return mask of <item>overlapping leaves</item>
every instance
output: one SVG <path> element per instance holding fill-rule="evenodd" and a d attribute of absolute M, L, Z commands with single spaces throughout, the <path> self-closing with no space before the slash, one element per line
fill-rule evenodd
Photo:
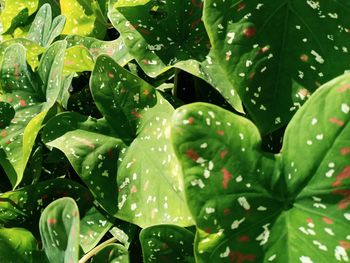
<path fill-rule="evenodd" d="M 55 147 L 64 152 L 77 172 L 88 186 L 99 203 L 110 213 L 122 219 L 142 226 L 146 226 L 160 223 L 170 223 L 184 225 L 190 225 L 192 221 L 189 215 L 184 198 L 181 173 L 179 165 L 174 155 L 169 139 L 169 120 L 174 110 L 167 101 L 151 86 L 122 68 L 112 59 L 107 56 L 103 55 L 97 59 L 91 80 L 91 91 L 97 106 L 104 118 L 99 120 L 85 117 L 75 113 L 64 113 L 54 118 L 45 126 L 43 138 L 48 146 Z"/>
<path fill-rule="evenodd" d="M 177 156 L 181 161 L 184 173 L 187 200 L 197 226 L 197 235 L 195 243 L 196 258 L 198 262 L 260 262 L 264 261 L 289 262 L 330 262 L 348 260 L 349 236 L 348 226 L 350 218 L 349 195 L 349 159 L 350 75 L 343 75 L 320 88 L 293 118 L 286 131 L 282 153 L 277 155 L 264 153 L 261 149 L 261 139 L 257 129 L 250 121 L 212 105 L 199 103 L 185 106 L 177 110 L 173 118 L 172 136 Z"/>

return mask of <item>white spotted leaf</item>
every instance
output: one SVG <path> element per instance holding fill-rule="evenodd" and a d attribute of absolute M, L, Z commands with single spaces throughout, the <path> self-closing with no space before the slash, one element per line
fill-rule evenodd
<path fill-rule="evenodd" d="M 79 219 L 80 219 L 78 207 L 74 200 L 68 197 L 64 197 L 54 201 L 45 208 L 40 218 L 39 226 L 44 250 L 50 262 L 61 263 L 78 262 L 79 256 Z"/>
<path fill-rule="evenodd" d="M 172 225 L 157 225 L 155 226 L 149 227 L 142 230 L 140 234 L 140 240 L 142 248 L 143 257 L 145 262 L 153 262 L 157 263 L 168 262 L 194 263 L 195 261 L 193 252 L 194 234 L 190 231 L 184 228 L 178 226 Z"/>
<path fill-rule="evenodd" d="M 261 147 L 261 139 L 257 127 L 245 118 L 233 114 L 214 105 L 199 103 L 187 105 L 177 109 L 173 117 L 172 139 L 175 150 L 183 169 L 187 201 L 197 226 L 195 244 L 196 262 L 332 262 L 348 260 L 350 207 L 349 202 L 350 174 L 349 164 L 350 124 L 349 104 L 350 98 L 350 75 L 346 74 L 330 81 L 315 92 L 293 118 L 287 128 L 281 153 L 275 155 L 264 152 Z"/>
<path fill-rule="evenodd" d="M 225 1 L 207 0 L 204 5 L 203 18 L 216 58 L 220 61 L 220 67 L 230 79 L 231 83 L 241 98 L 246 110 L 263 134 L 273 131 L 287 124 L 295 112 L 320 85 L 341 74 L 348 69 L 348 62 L 350 58 L 350 36 L 349 32 L 350 22 L 348 18 L 350 14 L 350 5 L 347 0 L 331 1 L 324 0 L 318 1 L 309 0 L 299 1 L 262 1 L 258 0 L 246 1 L 231 0 Z"/>
<path fill-rule="evenodd" d="M 120 244 L 112 243 L 113 244 L 108 244 L 105 246 L 94 255 L 91 259 L 91 263 L 109 262 L 114 263 L 129 263 L 130 261 L 129 256 L 129 252 L 124 246 Z"/>

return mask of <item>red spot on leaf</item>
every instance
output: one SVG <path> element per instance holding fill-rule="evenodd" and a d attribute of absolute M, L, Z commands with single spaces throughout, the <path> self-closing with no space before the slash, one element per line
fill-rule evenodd
<path fill-rule="evenodd" d="M 22 107 L 26 106 L 26 104 L 25 100 L 21 99 L 19 102 L 21 107 Z"/>
<path fill-rule="evenodd" d="M 270 50 L 270 46 L 265 46 L 261 48 L 258 52 L 258 54 L 263 54 L 269 51 Z"/>
<path fill-rule="evenodd" d="M 336 181 L 331 185 L 334 187 L 336 187 L 341 185 L 343 180 L 350 177 L 350 166 L 346 166 L 340 174 L 336 177 Z"/>
<path fill-rule="evenodd" d="M 140 31 L 143 35 L 149 35 L 150 33 L 150 31 L 144 28 L 141 28 Z"/>
<path fill-rule="evenodd" d="M 109 158 L 113 158 L 113 151 L 114 150 L 110 149 L 108 151 L 108 156 Z"/>
<path fill-rule="evenodd" d="M 344 197 L 338 204 L 338 208 L 341 209 L 346 209 L 347 207 L 350 203 L 350 190 L 342 189 L 336 189 L 338 190 L 334 190 L 333 193 L 336 194 L 344 196 Z"/>
<path fill-rule="evenodd" d="M 191 0 L 193 6 L 201 8 L 203 8 L 203 2 L 201 1 L 200 0 L 197 4 L 196 0 Z"/>
<path fill-rule="evenodd" d="M 308 55 L 304 54 L 303 53 L 300 57 L 300 60 L 304 62 L 308 62 L 309 58 Z"/>
<path fill-rule="evenodd" d="M 225 215 L 227 215 L 231 213 L 231 210 L 229 208 L 225 208 L 223 212 L 224 212 Z"/>
<path fill-rule="evenodd" d="M 136 193 L 137 192 L 137 188 L 134 184 L 131 188 L 130 192 L 132 193 Z"/>
<path fill-rule="evenodd" d="M 188 122 L 189 124 L 193 124 L 194 120 L 193 116 L 192 118 L 191 116 L 189 119 L 188 117 Z"/>
<path fill-rule="evenodd" d="M 331 219 L 327 217 L 323 217 L 322 220 L 327 224 L 333 224 L 334 223 L 332 219 L 331 221 Z"/>
<path fill-rule="evenodd" d="M 249 38 L 253 37 L 256 33 L 256 31 L 257 31 L 255 27 L 249 27 L 245 29 L 244 28 L 243 34 L 248 38 Z"/>
<path fill-rule="evenodd" d="M 6 137 L 7 133 L 7 131 L 6 130 L 2 130 L 1 133 L 1 137 Z"/>
<path fill-rule="evenodd" d="M 146 89 L 143 91 L 143 95 L 145 95 L 146 96 L 150 94 L 148 93 L 150 93 L 148 89 Z"/>
<path fill-rule="evenodd" d="M 205 232 L 209 234 L 212 233 L 212 229 L 208 228 L 207 228 L 203 230 L 205 231 Z"/>
<path fill-rule="evenodd" d="M 344 121 L 338 119 L 334 117 L 333 117 L 329 119 L 329 122 L 333 123 L 341 127 L 344 126 Z"/>
<path fill-rule="evenodd" d="M 240 3 L 237 8 L 237 10 L 238 12 L 243 10 L 244 8 L 245 10 L 246 4 L 244 3 Z"/>
<path fill-rule="evenodd" d="M 19 74 L 18 71 L 18 65 L 16 62 L 14 65 L 14 75 L 16 79 L 17 81 L 18 79 Z"/>
<path fill-rule="evenodd" d="M 10 103 L 14 102 L 13 101 L 13 98 L 12 97 L 8 97 L 7 101 Z"/>
<path fill-rule="evenodd" d="M 201 23 L 201 19 L 200 19 L 193 21 L 191 24 L 191 28 L 194 29 Z"/>
<path fill-rule="evenodd" d="M 347 250 L 350 249 L 350 242 L 342 240 L 343 241 L 339 241 L 340 246 Z"/>
<path fill-rule="evenodd" d="M 226 148 L 225 150 L 221 151 L 220 154 L 221 159 L 225 159 L 223 158 L 227 155 L 228 151 Z"/>
<path fill-rule="evenodd" d="M 131 114 L 137 118 L 142 118 L 142 115 L 134 109 L 135 110 L 132 110 Z"/>
<path fill-rule="evenodd" d="M 344 85 L 337 89 L 337 91 L 341 93 L 341 92 L 345 92 L 346 90 L 350 89 L 350 84 L 345 84 L 347 85 Z"/>
<path fill-rule="evenodd" d="M 254 79 L 254 78 L 256 74 L 257 73 L 253 71 L 249 76 L 250 81 L 251 80 Z"/>
<path fill-rule="evenodd" d="M 56 224 L 57 222 L 56 218 L 48 218 L 47 223 L 50 225 Z"/>
<path fill-rule="evenodd" d="M 194 161 L 197 161 L 199 157 L 199 155 L 192 149 L 190 149 L 186 151 L 186 155 L 191 159 Z"/>
<path fill-rule="evenodd" d="M 218 135 L 222 136 L 226 133 L 222 130 L 218 130 L 217 133 Z"/>
<path fill-rule="evenodd" d="M 340 150 L 341 155 L 346 155 L 350 153 L 350 147 L 345 147 Z"/>
<path fill-rule="evenodd" d="M 306 221 L 308 223 L 313 223 L 313 219 L 309 218 L 307 218 Z"/>
<path fill-rule="evenodd" d="M 42 198 L 43 200 L 47 200 L 48 199 L 48 195 L 46 194 L 42 196 Z"/>
<path fill-rule="evenodd" d="M 229 182 L 232 178 L 232 174 L 225 168 L 224 168 L 221 170 L 223 177 L 222 185 L 224 189 L 227 189 L 228 188 L 228 184 Z"/>
<path fill-rule="evenodd" d="M 238 237 L 238 241 L 241 242 L 249 242 L 250 240 L 249 236 L 245 235 Z"/>
<path fill-rule="evenodd" d="M 251 262 L 255 261 L 256 256 L 253 254 L 245 254 L 238 252 L 234 251 L 230 251 L 229 256 L 230 262 L 233 263 L 243 263 L 247 261 Z"/>
<path fill-rule="evenodd" d="M 113 72 L 108 72 L 108 77 L 110 78 L 114 78 L 114 76 Z"/>

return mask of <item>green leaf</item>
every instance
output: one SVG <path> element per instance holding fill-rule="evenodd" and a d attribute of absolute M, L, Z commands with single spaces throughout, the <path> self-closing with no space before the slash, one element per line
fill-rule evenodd
<path fill-rule="evenodd" d="M 1 12 L 0 19 L 2 26 L 2 32 L 5 33 L 12 27 L 14 28 L 16 27 L 27 20 L 30 15 L 31 15 L 37 10 L 39 2 L 38 0 L 4 0 L 4 8 Z"/>
<path fill-rule="evenodd" d="M 96 263 L 102 263 L 106 262 L 111 263 L 129 263 L 129 253 L 127 249 L 123 246 L 119 244 L 116 244 L 112 243 L 114 244 L 109 244 L 103 247 L 95 256 L 91 258 L 91 262 Z"/>
<path fill-rule="evenodd" d="M 66 0 L 61 2 L 60 0 L 61 14 L 65 16 L 67 20 L 64 29 L 62 33 L 68 35 L 72 34 L 76 34 L 84 36 L 90 36 L 95 37 L 99 39 L 103 39 L 106 32 L 106 20 L 102 13 L 98 3 L 96 0 L 91 1 L 85 0 Z"/>
<path fill-rule="evenodd" d="M 75 199 L 78 204 L 80 211 L 84 212 L 92 206 L 92 197 L 87 189 L 81 185 L 73 181 L 65 179 L 55 179 L 36 183 L 35 185 L 30 185 L 16 190 L 3 193 L 0 194 L 0 225 L 4 225 L 7 227 L 25 227 L 33 232 L 37 231 L 39 218 L 43 208 L 47 206 L 51 202 L 56 199 L 65 196 L 69 196 Z"/>
<path fill-rule="evenodd" d="M 89 51 L 86 47 L 82 46 L 74 46 L 67 49 L 65 54 L 64 61 L 64 75 L 67 75 L 72 73 L 88 71 L 92 71 L 94 66 L 94 62 L 92 57 Z"/>
<path fill-rule="evenodd" d="M 0 262 L 22 262 L 27 263 L 36 262 L 33 252 L 38 251 L 38 246 L 37 242 L 32 233 L 27 230 L 23 228 L 0 228 Z"/>
<path fill-rule="evenodd" d="M 0 100 L 10 103 L 16 113 L 10 124 L 1 130 L 0 145 L 0 149 L 4 158 L 0 158 L 0 163 L 4 168 L 13 186 L 16 187 L 21 182 L 25 168 L 37 135 L 48 111 L 54 104 L 58 97 L 61 91 L 61 83 L 63 63 L 63 59 L 65 47 L 65 41 L 61 41 L 54 44 L 46 50 L 42 57 L 39 68 L 39 74 L 43 81 L 43 85 L 39 82 L 37 78 L 28 67 L 26 61 L 26 52 L 24 47 L 18 44 L 14 44 L 7 48 L 4 55 L 4 59 L 0 69 L 1 77 L 0 81 L 2 92 L 0 96 Z"/>
<path fill-rule="evenodd" d="M 240 99 L 229 80 L 230 78 L 219 66 L 220 59 L 216 58 L 214 54 L 210 50 L 210 43 L 202 21 L 201 22 L 203 2 L 186 0 L 185 2 L 178 1 L 166 2 L 155 0 L 150 1 L 146 4 L 142 5 L 143 1 L 122 1 L 110 0 L 109 7 L 109 17 L 113 25 L 120 33 L 130 53 L 136 60 L 143 70 L 151 77 L 155 77 L 172 67 L 177 67 L 203 79 L 221 92 L 225 99 L 237 110 L 243 112 Z"/>
<path fill-rule="evenodd" d="M 275 155 L 263 152 L 261 148 L 261 140 L 258 130 L 250 121 L 213 105 L 201 103 L 193 104 L 179 108 L 173 116 L 172 137 L 176 153 L 182 164 L 187 200 L 197 226 L 195 249 L 197 262 L 270 262 L 334 262 L 348 259 L 349 238 L 348 231 L 350 208 L 348 199 L 350 183 L 349 176 L 349 163 L 350 127 L 349 123 L 350 75 L 344 75 L 326 84 L 316 92 L 296 114 L 287 128 L 282 153 Z"/>
<path fill-rule="evenodd" d="M 37 43 L 41 46 L 46 47 L 51 44 L 54 39 L 61 34 L 65 23 L 65 16 L 57 16 L 52 22 L 52 15 L 51 6 L 48 4 L 44 4 L 38 11 L 26 37 L 30 40 Z"/>
<path fill-rule="evenodd" d="M 180 169 L 169 140 L 169 119 L 173 112 L 173 108 L 153 87 L 124 69 L 108 56 L 102 55 L 97 59 L 91 80 L 91 91 L 97 106 L 103 115 L 103 119 L 97 120 L 79 115 L 75 113 L 64 113 L 50 120 L 43 131 L 43 139 L 48 146 L 55 147 L 63 151 L 76 171 L 88 186 L 98 202 L 111 214 L 123 220 L 142 226 L 146 226 L 163 223 L 172 223 L 186 226 L 192 223 L 184 198 Z"/>
<path fill-rule="evenodd" d="M 93 206 L 80 221 L 80 245 L 84 252 L 86 253 L 95 247 L 100 241 L 112 226 L 112 223 L 107 220 L 105 216 L 101 213 Z"/>
<path fill-rule="evenodd" d="M 142 247 L 144 262 L 170 262 L 193 263 L 195 262 L 193 251 L 194 234 L 187 229 L 172 225 L 158 225 L 143 229 L 140 234 L 140 240 Z"/>
<path fill-rule="evenodd" d="M 45 208 L 40 219 L 40 224 L 39 222 L 41 236 L 44 250 L 50 262 L 78 262 L 79 256 L 79 210 L 74 200 L 70 198 L 66 197 L 57 200 L 53 202 Z"/>
<path fill-rule="evenodd" d="M 219 67 L 227 75 L 241 98 L 248 113 L 263 134 L 273 131 L 282 126 L 287 124 L 295 112 L 304 102 L 306 98 L 322 84 L 347 70 L 350 57 L 349 48 L 350 35 L 348 31 L 350 24 L 348 18 L 350 11 L 350 3 L 345 0 L 340 0 L 335 3 L 327 1 L 276 1 L 265 3 L 258 1 L 220 1 L 210 0 L 205 2 L 203 19 L 211 41 L 215 55 L 220 62 Z"/>
<path fill-rule="evenodd" d="M 15 111 L 13 107 L 9 103 L 2 101 L 0 101 L 0 128 L 2 128 L 2 129 L 9 125 L 10 125 L 11 121 L 14 117 L 15 115 Z"/>

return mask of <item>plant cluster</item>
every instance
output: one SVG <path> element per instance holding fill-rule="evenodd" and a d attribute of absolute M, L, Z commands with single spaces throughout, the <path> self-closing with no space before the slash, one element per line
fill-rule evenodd
<path fill-rule="evenodd" d="M 308 263 L 350 262 L 350 76 L 347 72 L 350 64 L 350 2 L 346 0 L 298 0 L 294 1 L 238 0 L 2 0 L 0 19 L 2 29 L 0 54 L 0 262 L 8 263 L 43 262 L 120 262 L 150 262 L 247 263 L 251 262 Z"/>

